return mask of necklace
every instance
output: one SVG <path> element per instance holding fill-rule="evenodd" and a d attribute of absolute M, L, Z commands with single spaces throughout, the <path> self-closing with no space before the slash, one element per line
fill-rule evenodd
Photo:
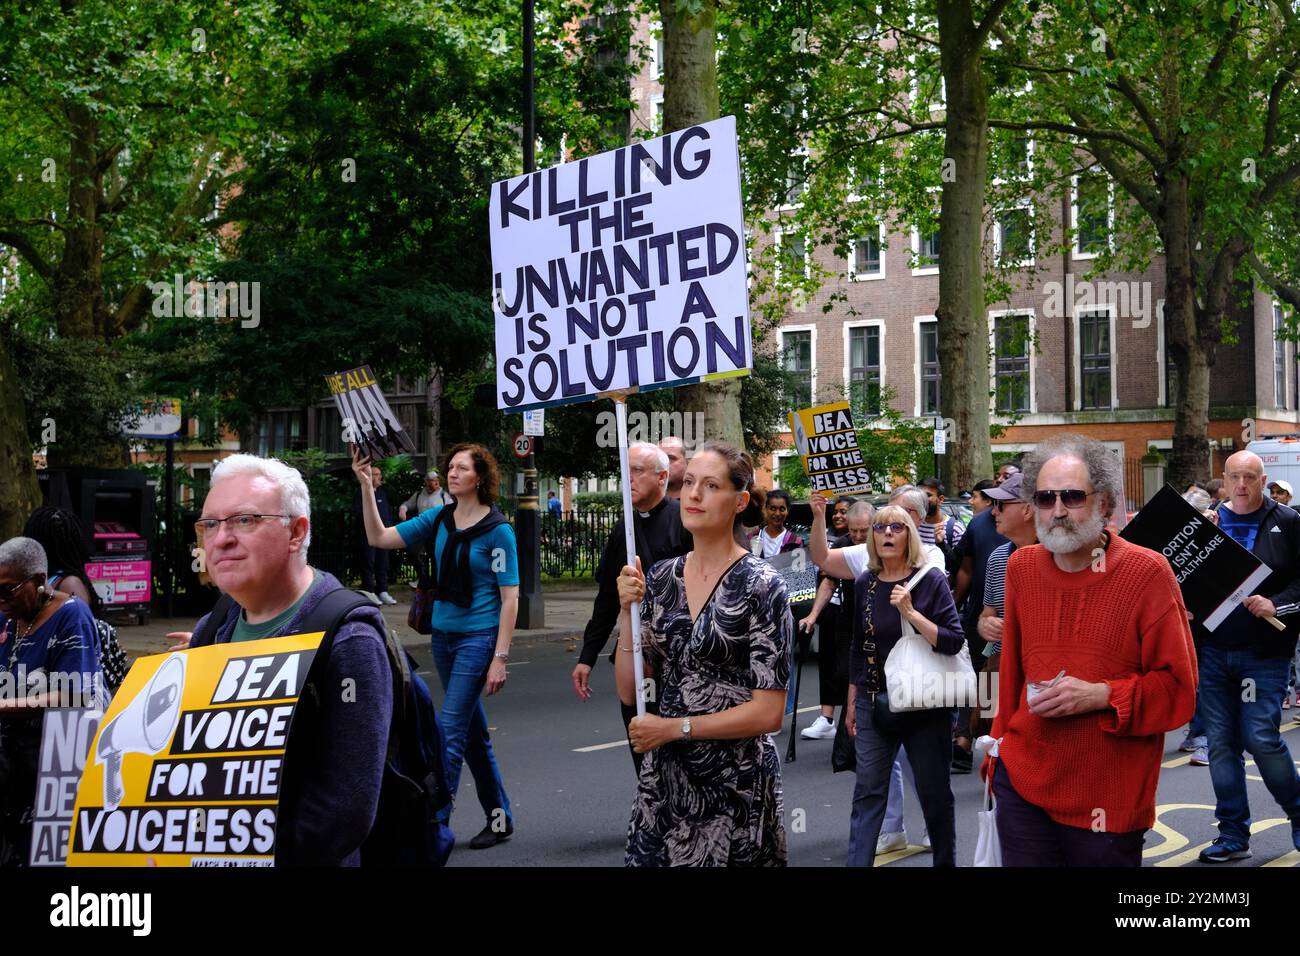
<path fill-rule="evenodd" d="M 734 562 L 734 559 L 727 560 L 712 572 L 706 571 L 703 566 L 703 561 L 696 554 L 696 563 L 699 568 L 699 572 L 703 580 L 707 582 L 711 577 L 721 571 L 723 568 L 728 567 Z"/>

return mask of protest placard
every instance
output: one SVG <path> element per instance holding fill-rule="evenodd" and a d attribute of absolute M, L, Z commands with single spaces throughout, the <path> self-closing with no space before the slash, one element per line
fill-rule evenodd
<path fill-rule="evenodd" d="M 364 365 L 346 371 L 325 376 L 327 384 L 340 415 L 344 441 L 357 445 L 365 456 L 373 461 L 401 453 L 415 454 L 414 444 L 389 405 L 369 365 Z"/>
<path fill-rule="evenodd" d="M 790 605 L 815 601 L 817 584 L 817 569 L 810 559 L 807 552 L 802 548 L 765 559 L 780 573 L 786 584 Z"/>
<path fill-rule="evenodd" d="M 1184 603 L 1196 621 L 1212 631 L 1271 574 L 1271 569 L 1188 503 L 1173 487 L 1166 485 L 1141 509 L 1120 533 L 1127 540 L 1160 553 L 1168 560 L 1182 591 Z"/>
<path fill-rule="evenodd" d="M 730 116 L 597 155 L 498 182 L 490 194 L 490 230 L 493 266 L 498 408 L 511 411 L 584 401 L 610 391 L 648 390 L 747 373 L 752 364 L 745 243 L 735 118 Z"/>
<path fill-rule="evenodd" d="M 83 708 L 51 708 L 44 711 L 37 774 L 37 787 L 33 813 L 33 828 L 29 863 L 33 866 L 65 866 L 78 785 L 94 737 L 102 716 L 100 710 Z"/>
<path fill-rule="evenodd" d="M 293 713 L 323 633 L 214 645 L 137 659 L 98 728 L 77 791 L 68 866 L 270 866 L 274 860 L 279 795 Z"/>
<path fill-rule="evenodd" d="M 864 462 L 853 423 L 849 403 L 845 401 L 817 406 L 788 413 L 795 446 L 808 476 L 813 491 L 834 495 L 856 494 L 870 489 L 870 474 Z"/>

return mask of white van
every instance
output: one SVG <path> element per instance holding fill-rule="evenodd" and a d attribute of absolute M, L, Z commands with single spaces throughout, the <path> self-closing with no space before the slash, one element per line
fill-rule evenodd
<path fill-rule="evenodd" d="M 1268 481 L 1283 480 L 1287 482 L 1294 488 L 1300 488 L 1300 433 L 1284 435 L 1270 435 L 1249 443 L 1246 450 L 1253 452 L 1261 458 Z"/>

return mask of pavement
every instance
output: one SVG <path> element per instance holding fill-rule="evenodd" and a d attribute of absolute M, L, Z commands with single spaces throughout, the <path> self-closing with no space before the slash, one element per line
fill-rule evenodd
<path fill-rule="evenodd" d="M 540 641 L 566 643 L 579 642 L 590 615 L 596 593 L 593 587 L 570 588 L 558 586 L 544 589 L 544 628 L 516 629 L 511 648 L 521 648 Z M 196 618 L 152 616 L 145 625 L 136 624 L 134 618 L 120 619 L 109 617 L 116 627 L 119 642 L 131 661 L 140 656 L 167 652 L 172 642 L 165 639 L 168 632 L 191 631 L 197 622 Z M 428 637 L 416 633 L 406 624 L 411 590 L 405 586 L 394 586 L 389 591 L 400 603 L 383 607 L 384 618 L 409 650 L 427 646 Z"/>

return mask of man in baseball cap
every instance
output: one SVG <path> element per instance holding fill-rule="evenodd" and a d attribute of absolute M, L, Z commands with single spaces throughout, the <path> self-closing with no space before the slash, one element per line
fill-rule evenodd
<path fill-rule="evenodd" d="M 1293 492 L 1292 486 L 1287 482 L 1283 480 L 1274 480 L 1269 483 L 1268 488 L 1271 494 L 1272 499 L 1280 504 L 1289 505 L 1291 501 Z"/>

